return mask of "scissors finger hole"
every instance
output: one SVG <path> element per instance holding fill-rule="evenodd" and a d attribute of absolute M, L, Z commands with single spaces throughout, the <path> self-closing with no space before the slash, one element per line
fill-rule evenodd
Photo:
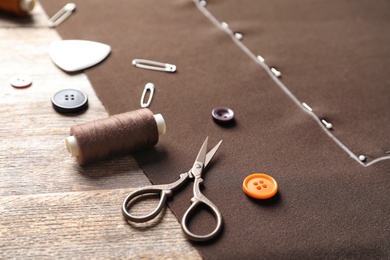
<path fill-rule="evenodd" d="M 187 220 L 186 219 L 186 224 L 190 232 L 201 236 L 210 234 L 215 228 L 217 224 L 217 222 L 213 213 L 209 208 L 209 207 L 203 205 L 199 205 L 189 214 Z"/>
<path fill-rule="evenodd" d="M 150 213 L 154 210 L 155 210 L 158 205 L 160 198 L 161 197 L 157 194 L 153 193 L 144 194 L 136 197 L 129 201 L 126 206 L 128 213 L 135 217 L 141 217 L 146 215 Z"/>

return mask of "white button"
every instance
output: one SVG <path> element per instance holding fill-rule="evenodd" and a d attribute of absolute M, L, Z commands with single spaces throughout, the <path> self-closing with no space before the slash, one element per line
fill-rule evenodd
<path fill-rule="evenodd" d="M 20 74 L 22 75 L 17 75 L 13 77 L 10 81 L 10 84 L 14 87 L 19 88 L 23 88 L 28 87 L 32 84 L 32 80 L 30 76 Z"/>

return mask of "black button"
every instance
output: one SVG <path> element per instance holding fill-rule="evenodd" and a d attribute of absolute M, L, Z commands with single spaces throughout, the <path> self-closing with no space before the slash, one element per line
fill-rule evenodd
<path fill-rule="evenodd" d="M 61 113 L 72 113 L 81 111 L 87 108 L 88 106 L 88 99 L 86 94 L 78 90 L 74 89 L 63 89 L 53 95 L 52 100 L 53 108 L 57 111 Z"/>
<path fill-rule="evenodd" d="M 227 123 L 232 122 L 233 119 L 234 121 L 234 111 L 227 107 L 218 107 L 214 109 L 213 108 L 212 115 L 214 120 L 219 123 Z"/>

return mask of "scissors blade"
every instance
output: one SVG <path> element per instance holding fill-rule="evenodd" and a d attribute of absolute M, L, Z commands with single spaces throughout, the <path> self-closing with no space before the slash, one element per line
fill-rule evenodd
<path fill-rule="evenodd" d="M 192 176 L 196 178 L 201 177 L 202 172 L 204 168 L 204 164 L 206 159 L 207 146 L 208 142 L 208 137 L 207 137 L 204 142 L 199 152 L 193 165 L 193 166 L 190 171 L 192 175 Z"/>
<path fill-rule="evenodd" d="M 222 142 L 222 140 L 215 146 L 206 154 L 208 142 L 208 137 L 207 137 L 204 142 L 200 150 L 192 168 L 191 171 L 194 176 L 196 176 L 200 177 L 203 169 L 207 166 L 215 154 L 219 147 Z"/>
<path fill-rule="evenodd" d="M 195 165 L 197 163 L 201 163 L 203 165 L 205 164 L 206 156 L 208 141 L 208 137 L 206 137 L 206 138 L 200 149 L 195 161 Z"/>
<path fill-rule="evenodd" d="M 209 163 L 219 148 L 222 142 L 222 140 L 216 145 L 207 153 L 206 158 L 204 165 L 204 168 L 206 168 Z"/>

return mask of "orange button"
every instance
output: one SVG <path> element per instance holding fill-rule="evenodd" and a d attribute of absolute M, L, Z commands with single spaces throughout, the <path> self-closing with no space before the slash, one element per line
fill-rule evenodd
<path fill-rule="evenodd" d="M 278 190 L 278 186 L 277 183 L 274 178 L 266 174 L 260 173 L 255 173 L 246 177 L 243 182 L 243 189 L 246 194 L 251 197 L 258 199 L 267 199 L 272 197 L 276 194 Z"/>

